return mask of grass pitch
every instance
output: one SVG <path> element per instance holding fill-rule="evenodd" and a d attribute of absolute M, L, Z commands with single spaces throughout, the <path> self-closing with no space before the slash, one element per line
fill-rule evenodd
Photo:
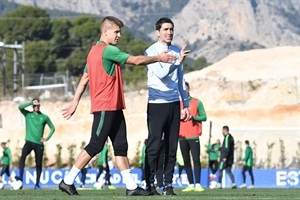
<path fill-rule="evenodd" d="M 5 189 L 0 191 L 0 199 L 11 200 L 32 200 L 36 199 L 49 200 L 82 199 L 94 200 L 115 199 L 132 199 L 136 200 L 141 199 L 145 200 L 149 199 L 154 200 L 175 199 L 182 200 L 243 200 L 278 200 L 276 199 L 285 200 L 300 200 L 300 189 L 234 189 L 217 189 L 213 190 L 207 189 L 203 192 L 181 192 L 181 189 L 176 189 L 174 190 L 177 195 L 176 197 L 162 196 L 138 197 L 125 196 L 125 189 L 109 190 L 105 189 L 101 190 L 79 190 L 80 196 L 69 196 L 62 192 L 57 189 L 46 189 L 38 191 L 27 189 L 16 191 Z"/>

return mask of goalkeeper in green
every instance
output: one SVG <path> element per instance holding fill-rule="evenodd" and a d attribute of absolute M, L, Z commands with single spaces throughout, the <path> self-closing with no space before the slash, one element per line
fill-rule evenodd
<path fill-rule="evenodd" d="M 252 169 L 253 163 L 253 153 L 252 148 L 251 148 L 248 140 L 246 140 L 245 143 L 246 145 L 245 156 L 242 161 L 243 163 L 244 161 L 244 166 L 242 172 L 243 180 L 243 184 L 239 187 L 242 188 L 246 188 L 246 172 L 248 171 L 251 178 L 252 185 L 249 186 L 249 188 L 253 188 L 254 186 L 254 177 Z"/>

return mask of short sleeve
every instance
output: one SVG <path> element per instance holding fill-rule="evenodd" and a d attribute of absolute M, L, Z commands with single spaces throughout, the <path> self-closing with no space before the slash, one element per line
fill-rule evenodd
<path fill-rule="evenodd" d="M 88 73 L 88 68 L 87 63 L 84 68 L 84 73 Z"/>
<path fill-rule="evenodd" d="M 130 55 L 130 54 L 123 52 L 118 48 L 114 46 L 110 45 L 109 45 L 105 47 L 103 54 L 103 59 L 113 62 L 119 63 L 121 64 L 125 64 Z"/>

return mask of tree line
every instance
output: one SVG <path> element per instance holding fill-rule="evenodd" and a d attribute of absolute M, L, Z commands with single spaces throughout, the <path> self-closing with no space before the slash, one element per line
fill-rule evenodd
<path fill-rule="evenodd" d="M 11 44 L 17 41 L 18 43 L 25 42 L 26 73 L 30 74 L 51 72 L 52 73 L 69 71 L 70 75 L 78 77 L 82 74 L 86 61 L 86 57 L 92 44 L 98 40 L 100 35 L 100 21 L 98 17 L 80 15 L 72 19 L 62 18 L 51 19 L 50 15 L 46 10 L 34 7 L 27 6 L 23 6 L 0 17 L 0 41 L 5 41 L 6 44 Z M 129 31 L 131 30 L 126 27 L 118 46 L 121 50 L 134 55 L 143 54 L 145 50 L 152 42 L 135 39 L 134 35 Z M 136 86 L 142 81 L 146 79 L 146 71 L 144 67 L 137 67 L 126 65 L 122 69 L 124 82 L 129 85 Z M 185 61 L 185 72 L 202 69 L 210 64 L 207 61 L 203 56 L 195 60 L 190 58 Z M 12 67 L 13 63 L 12 52 L 6 51 L 7 76 L 12 78 Z M 1 73 L 0 77 L 4 75 Z"/>

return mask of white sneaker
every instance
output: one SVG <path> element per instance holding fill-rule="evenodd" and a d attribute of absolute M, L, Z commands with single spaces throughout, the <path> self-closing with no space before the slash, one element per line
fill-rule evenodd
<path fill-rule="evenodd" d="M 254 187 L 254 185 L 251 185 L 247 188 L 249 189 L 253 189 Z"/>
<path fill-rule="evenodd" d="M 246 188 L 247 187 L 246 184 L 243 184 L 239 187 L 242 188 Z"/>

